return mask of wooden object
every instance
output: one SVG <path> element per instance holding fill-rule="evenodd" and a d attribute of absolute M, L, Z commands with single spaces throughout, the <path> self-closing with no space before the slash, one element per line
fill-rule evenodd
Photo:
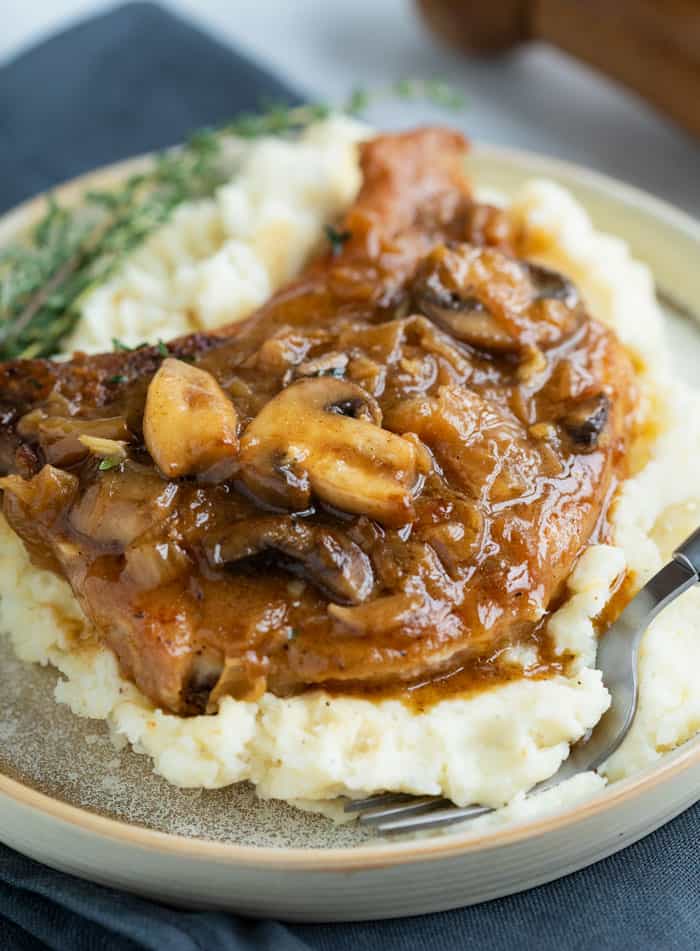
<path fill-rule="evenodd" d="M 700 136 L 700 0 L 418 0 L 418 5 L 427 23 L 444 41 L 465 51 L 484 54 L 502 51 L 522 42 L 541 40 L 558 47 L 634 90 L 658 109 L 695 134 Z"/>

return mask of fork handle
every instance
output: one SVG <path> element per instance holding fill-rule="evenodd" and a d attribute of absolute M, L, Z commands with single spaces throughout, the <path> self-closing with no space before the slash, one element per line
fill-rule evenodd
<path fill-rule="evenodd" d="M 695 532 L 688 537 L 673 553 L 674 559 L 683 563 L 688 567 L 700 578 L 700 527 Z"/>

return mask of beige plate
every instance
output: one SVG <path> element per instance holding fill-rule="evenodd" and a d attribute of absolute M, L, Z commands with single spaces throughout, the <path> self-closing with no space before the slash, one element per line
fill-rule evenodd
<path fill-rule="evenodd" d="M 327 819 L 299 812 L 284 804 L 258 801 L 248 785 L 210 792 L 176 790 L 150 771 L 148 760 L 129 751 L 114 752 L 102 724 L 79 719 L 52 701 L 52 671 L 19 664 L 4 643 L 0 651 L 0 838 L 9 845 L 56 868 L 179 905 L 207 906 L 289 919 L 320 921 L 378 918 L 433 912 L 494 898 L 545 882 L 601 859 L 652 831 L 700 798 L 700 738 L 663 757 L 655 767 L 610 787 L 577 809 L 476 837 L 465 831 L 415 842 L 373 840 L 353 826 L 334 827 Z M 651 264 L 659 286 L 672 292 L 680 308 L 700 309 L 700 225 L 682 213 L 638 191 L 570 165 L 517 152 L 480 147 L 469 161 L 475 180 L 508 194 L 527 177 L 542 176 L 560 181 L 583 201 L 598 227 L 626 237 L 636 255 Z M 669 331 L 681 374 L 691 379 L 700 353 L 700 334 L 691 321 L 669 313 Z M 35 202 L 0 220 L 0 241 L 6 240 L 37 213 Z M 102 179 L 124 174 L 122 166 L 96 175 Z"/>

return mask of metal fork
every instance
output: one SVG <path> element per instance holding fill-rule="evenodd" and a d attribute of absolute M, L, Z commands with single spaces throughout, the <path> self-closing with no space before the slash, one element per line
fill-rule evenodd
<path fill-rule="evenodd" d="M 641 588 L 601 639 L 598 648 L 597 663 L 611 696 L 611 705 L 593 730 L 572 747 L 569 756 L 555 774 L 531 788 L 530 794 L 542 792 L 555 786 L 579 773 L 598 768 L 619 747 L 632 726 L 638 703 L 638 653 L 643 634 L 657 615 L 681 594 L 700 581 L 700 527 L 675 551 L 671 560 Z M 477 805 L 458 807 L 442 797 L 386 793 L 357 800 L 349 800 L 345 805 L 345 812 L 359 814 L 358 821 L 382 833 L 412 832 L 438 828 L 477 817 L 493 811 L 492 807 Z"/>

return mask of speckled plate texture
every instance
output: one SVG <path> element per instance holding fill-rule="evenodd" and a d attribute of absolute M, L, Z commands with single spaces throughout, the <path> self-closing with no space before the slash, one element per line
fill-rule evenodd
<path fill-rule="evenodd" d="M 54 671 L 17 662 L 6 642 L 0 639 L 0 840 L 48 864 L 88 878 L 184 906 L 213 907 L 298 920 L 351 920 L 425 913 L 498 897 L 554 878 L 596 861 L 653 830 L 700 798 L 700 740 L 693 740 L 638 776 L 616 784 L 575 810 L 476 836 L 464 830 L 415 841 L 374 839 L 355 825 L 336 825 L 322 816 L 299 811 L 283 803 L 258 800 L 248 783 L 215 791 L 177 789 L 152 772 L 149 758 L 113 746 L 104 723 L 80 719 L 53 700 Z M 700 224 L 667 205 L 626 186 L 566 164 L 527 154 L 481 147 L 470 157 L 470 172 L 478 183 L 510 194 L 528 177 L 548 177 L 570 188 L 587 208 L 597 227 L 625 237 L 635 255 L 651 265 L 659 288 L 671 291 L 676 305 L 667 307 L 669 334 L 679 375 L 696 383 L 700 354 L 700 330 L 688 314 L 700 310 Z M 0 243 L 25 226 L 38 210 L 31 202 L 0 220 Z M 89 176 L 90 184 L 124 174 L 125 165 Z M 86 185 L 84 181 L 66 187 L 66 195 Z"/>

